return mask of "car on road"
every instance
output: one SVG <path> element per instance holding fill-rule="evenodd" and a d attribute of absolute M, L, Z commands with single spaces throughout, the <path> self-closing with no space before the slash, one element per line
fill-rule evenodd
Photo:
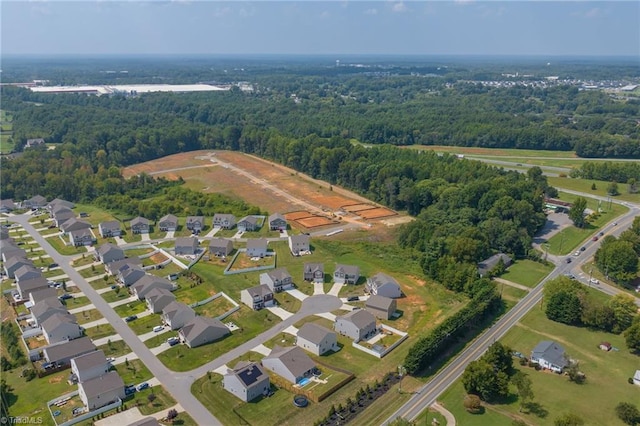
<path fill-rule="evenodd" d="M 148 388 L 149 386 L 149 384 L 145 382 L 140 384 L 139 384 L 136 389 L 137 391 L 141 391 Z"/>
<path fill-rule="evenodd" d="M 571 263 L 572 261 L 573 260 L 569 257 L 566 258 L 566 263 Z"/>
<path fill-rule="evenodd" d="M 59 266 L 59 264 L 57 263 L 52 263 L 48 265 L 48 268 L 54 268 Z"/>
<path fill-rule="evenodd" d="M 598 236 L 594 236 L 592 239 L 593 242 L 598 241 L 599 237 Z"/>
<path fill-rule="evenodd" d="M 597 285 L 600 283 L 598 279 L 592 278 L 588 281 L 592 284 Z"/>
<path fill-rule="evenodd" d="M 347 298 L 347 301 L 359 301 L 359 296 L 351 296 Z"/>
<path fill-rule="evenodd" d="M 598 236 L 601 237 L 605 234 L 601 231 L 601 232 L 598 233 Z"/>
<path fill-rule="evenodd" d="M 574 280 L 572 279 L 576 279 L 575 275 L 571 274 L 572 273 L 568 273 L 564 275 L 567 277 L 569 277 L 567 278 Z"/>
<path fill-rule="evenodd" d="M 579 250 L 575 252 L 574 255 L 575 256 L 579 256 L 581 252 L 581 250 L 580 252 Z"/>
<path fill-rule="evenodd" d="M 137 315 L 133 315 L 129 316 L 125 318 L 125 322 L 130 322 L 136 320 L 138 318 Z"/>
<path fill-rule="evenodd" d="M 580 249 L 580 251 L 585 251 L 586 249 L 585 245 L 584 247 L 583 245 Z"/>

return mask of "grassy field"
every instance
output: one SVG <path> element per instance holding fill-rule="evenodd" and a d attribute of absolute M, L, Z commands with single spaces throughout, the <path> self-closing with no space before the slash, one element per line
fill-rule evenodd
<path fill-rule="evenodd" d="M 87 251 L 86 247 L 82 246 L 81 247 L 69 246 L 65 245 L 58 236 L 53 236 L 55 237 L 48 238 L 47 241 L 56 251 L 63 255 L 73 255 L 80 254 L 88 252 Z"/>
<path fill-rule="evenodd" d="M 438 152 L 446 152 L 454 154 L 460 154 L 478 156 L 505 157 L 524 157 L 567 158 L 578 158 L 574 151 L 558 151 L 536 150 L 517 149 L 497 148 L 488 148 L 466 147 L 432 145 L 434 146 L 420 145 L 413 145 L 406 147 L 407 149 L 426 150 L 430 150 Z"/>
<path fill-rule="evenodd" d="M 118 340 L 99 346 L 98 349 L 103 351 L 106 357 L 117 357 L 122 356 L 131 352 L 131 350 L 127 344 L 122 340 Z"/>
<path fill-rule="evenodd" d="M 229 300 L 224 297 L 218 297 L 218 298 L 203 305 L 194 308 L 196 314 L 207 317 L 214 318 L 220 315 L 233 308 L 234 306 Z"/>
<path fill-rule="evenodd" d="M 147 308 L 146 303 L 142 301 L 135 301 L 115 307 L 114 310 L 119 316 L 123 318 L 131 315 L 135 315 L 145 311 Z"/>
<path fill-rule="evenodd" d="M 544 265 L 538 262 L 536 262 L 526 259 L 516 261 L 513 265 L 511 265 L 505 273 L 500 276 L 502 278 L 529 287 L 533 288 L 545 277 L 553 270 L 553 266 L 549 265 Z"/>
<path fill-rule="evenodd" d="M 149 415 L 167 409 L 175 405 L 176 401 L 171 396 L 162 386 L 155 386 L 144 390 L 133 395 L 136 400 L 140 400 L 141 402 L 138 407 L 142 415 Z M 152 392 L 156 397 L 153 402 L 149 402 L 148 397 Z M 174 419 L 173 425 L 177 424 Z"/>
<path fill-rule="evenodd" d="M 147 316 L 137 319 L 128 323 L 129 327 L 138 335 L 151 332 L 154 326 L 162 325 L 162 320 L 160 314 L 152 314 Z"/>
<path fill-rule="evenodd" d="M 609 197 L 607 193 L 607 188 L 610 182 L 595 180 L 552 177 L 547 177 L 549 184 L 557 188 L 562 189 L 562 188 L 591 194 L 603 197 Z M 614 200 L 630 201 L 636 203 L 640 202 L 640 193 L 634 194 L 629 194 L 628 189 L 628 185 L 625 183 L 618 183 L 618 188 L 620 195 L 611 197 Z M 594 182 L 596 185 L 596 190 L 591 189 Z M 603 208 L 606 208 L 604 201 L 603 204 Z"/>

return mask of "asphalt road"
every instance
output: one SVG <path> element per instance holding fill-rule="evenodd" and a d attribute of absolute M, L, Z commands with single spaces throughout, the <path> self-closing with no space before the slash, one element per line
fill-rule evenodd
<path fill-rule="evenodd" d="M 594 255 L 600 242 L 593 242 L 589 239 L 583 243 L 585 250 L 571 263 L 561 261 L 551 273 L 490 328 L 478 337 L 451 362 L 440 371 L 409 400 L 381 424 L 387 425 L 396 418 L 401 417 L 410 421 L 414 420 L 428 407 L 456 380 L 460 377 L 469 363 L 479 358 L 488 348 L 491 344 L 501 338 L 532 309 L 536 307 L 542 300 L 544 284 L 548 281 L 564 274 L 572 273 L 577 276 L 582 276 L 580 282 L 611 295 L 623 292 L 612 286 L 602 283 L 598 285 L 590 285 L 587 278 L 580 270 L 578 259 L 585 263 Z M 602 229 L 605 234 L 618 236 L 626 229 L 630 227 L 634 217 L 640 214 L 640 206 L 631 203 L 614 201 L 630 208 L 629 212 L 617 219 L 617 225 L 609 224 Z M 587 194 L 571 191 L 574 194 L 593 197 Z M 636 304 L 640 307 L 640 299 L 636 298 Z"/>

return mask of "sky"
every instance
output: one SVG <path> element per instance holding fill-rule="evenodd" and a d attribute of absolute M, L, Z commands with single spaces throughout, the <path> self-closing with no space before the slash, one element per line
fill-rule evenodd
<path fill-rule="evenodd" d="M 413 55 L 527 55 L 640 56 L 640 1 L 479 1 L 472 0 L 408 1 L 385 0 L 371 1 L 338 0 L 334 1 L 194 1 L 185 0 L 163 1 L 75 1 L 1 0 L 0 5 L 0 47 L 2 55 L 25 54 L 31 55 L 198 54 L 226 55 L 233 54 L 390 54 Z"/>

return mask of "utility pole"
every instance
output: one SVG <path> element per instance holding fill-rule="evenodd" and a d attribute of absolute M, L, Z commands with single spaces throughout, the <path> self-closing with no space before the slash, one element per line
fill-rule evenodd
<path fill-rule="evenodd" d="M 590 271 L 589 279 L 589 283 L 588 284 L 590 288 L 591 286 L 592 274 L 593 270 L 593 266 L 591 266 Z"/>
<path fill-rule="evenodd" d="M 402 381 L 403 378 L 406 373 L 406 369 L 403 365 L 399 365 L 398 368 L 398 372 L 400 376 L 399 389 L 399 393 L 402 393 L 401 387 Z"/>

